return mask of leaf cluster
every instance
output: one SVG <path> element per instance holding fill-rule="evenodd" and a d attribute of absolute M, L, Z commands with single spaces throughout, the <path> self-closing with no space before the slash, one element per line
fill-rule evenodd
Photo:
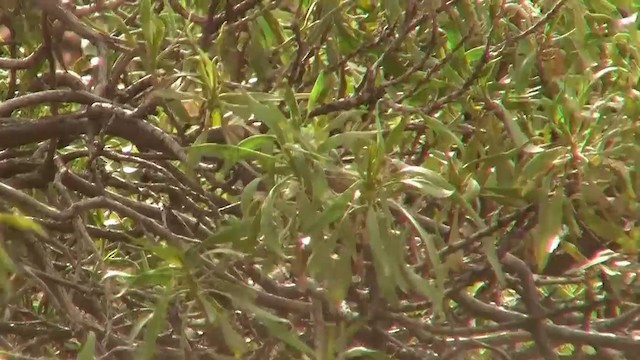
<path fill-rule="evenodd" d="M 423 359 L 427 358 L 514 359 L 573 357 L 634 358 L 640 346 L 634 336 L 639 329 L 638 276 L 640 162 L 638 5 L 631 1 L 316 0 L 280 1 L 129 0 L 83 1 L 4 1 L 0 6 L 0 291 L 2 355 L 49 358 L 108 359 Z"/>

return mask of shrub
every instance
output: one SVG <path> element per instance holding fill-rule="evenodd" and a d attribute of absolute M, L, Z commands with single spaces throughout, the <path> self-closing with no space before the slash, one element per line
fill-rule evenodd
<path fill-rule="evenodd" d="M 563 357 L 634 358 L 640 344 L 634 337 L 638 329 L 638 206 L 639 174 L 637 5 L 621 1 L 337 1 L 264 1 L 140 0 L 80 1 L 33 0 L 1 2 L 0 111 L 0 277 L 3 319 L 0 323 L 3 354 L 77 359 L 205 359 L 212 358 L 293 359 L 558 358 Z"/>

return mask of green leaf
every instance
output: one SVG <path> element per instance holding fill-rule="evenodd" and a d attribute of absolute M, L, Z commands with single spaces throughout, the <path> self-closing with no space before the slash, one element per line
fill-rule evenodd
<path fill-rule="evenodd" d="M 449 127 L 434 117 L 423 114 L 422 117 L 425 123 L 425 126 L 435 132 L 438 137 L 443 137 L 443 141 L 447 141 L 451 143 L 455 144 L 461 153 L 461 157 L 465 157 L 465 149 L 466 147 L 461 140 L 459 136 L 454 133 Z"/>
<path fill-rule="evenodd" d="M 260 134 L 256 135 L 253 135 L 242 140 L 237 144 L 237 146 L 244 149 L 255 150 L 261 149 L 265 147 L 271 148 L 275 145 L 277 140 L 274 136 L 265 134 Z"/>
<path fill-rule="evenodd" d="M 497 117 L 503 122 L 508 134 L 511 138 L 517 148 L 523 147 L 529 143 L 529 139 L 520 127 L 514 116 L 500 103 L 496 101 L 492 101 L 491 104 L 496 107 L 497 107 L 496 111 L 501 115 Z"/>
<path fill-rule="evenodd" d="M 216 303 L 211 301 L 205 296 L 198 293 L 196 296 L 201 306 L 204 313 L 205 322 L 210 326 L 213 326 L 218 320 L 220 310 L 220 306 Z"/>
<path fill-rule="evenodd" d="M 311 358 L 315 358 L 315 351 L 309 347 L 306 343 L 302 341 L 296 333 L 280 322 L 276 322 L 266 319 L 262 319 L 262 322 L 268 330 L 271 335 L 279 339 L 287 345 Z"/>
<path fill-rule="evenodd" d="M 130 274 L 126 272 L 114 270 L 108 270 L 101 279 L 104 280 L 116 277 L 123 278 L 131 278 L 135 275 Z"/>
<path fill-rule="evenodd" d="M 318 231 L 325 229 L 330 224 L 342 218 L 347 215 L 346 209 L 348 208 L 356 190 L 357 190 L 358 184 L 356 183 L 344 192 L 334 199 L 329 204 L 318 216 L 313 219 L 313 222 L 302 225 L 301 229 L 304 234 L 313 234 Z"/>
<path fill-rule="evenodd" d="M 157 64 L 158 56 L 161 52 L 162 48 L 162 44 L 165 39 L 166 26 L 165 25 L 161 18 L 157 17 L 153 17 L 152 19 L 154 31 L 152 46 L 152 50 L 151 54 L 147 54 L 152 59 L 154 65 Z"/>
<path fill-rule="evenodd" d="M 243 91 L 246 100 L 250 110 L 256 119 L 265 123 L 274 134 L 280 143 L 283 144 L 290 142 L 292 140 L 292 136 L 285 136 L 284 128 L 287 128 L 287 119 L 278 108 L 271 104 L 266 105 L 260 103 L 254 99 L 247 93 Z"/>
<path fill-rule="evenodd" d="M 466 185 L 463 194 L 461 195 L 463 200 L 467 202 L 470 202 L 478 198 L 479 195 L 481 190 L 480 186 L 477 180 L 473 178 L 468 178 L 466 182 Z"/>
<path fill-rule="evenodd" d="M 382 2 L 385 10 L 385 14 L 387 18 L 388 24 L 392 26 L 396 24 L 403 12 L 402 7 L 399 2 L 399 0 L 383 0 Z"/>
<path fill-rule="evenodd" d="M 77 360 L 94 360 L 96 357 L 95 353 L 96 337 L 94 331 L 89 331 L 87 338 L 79 353 L 78 352 Z"/>
<path fill-rule="evenodd" d="M 337 68 L 340 61 L 340 53 L 337 44 L 336 40 L 333 38 L 328 38 L 326 41 L 326 50 L 327 54 L 328 66 L 332 68 Z"/>
<path fill-rule="evenodd" d="M 254 178 L 250 183 L 246 185 L 241 195 L 241 206 L 242 212 L 245 216 L 251 214 L 250 211 L 251 206 L 256 199 L 256 193 L 258 189 L 259 184 L 262 182 L 262 178 Z"/>
<path fill-rule="evenodd" d="M 557 247 L 562 229 L 564 211 L 563 213 L 564 196 L 562 187 L 555 190 L 555 194 L 550 197 L 544 194 L 539 202 L 538 223 L 534 232 L 535 254 L 538 271 L 542 271 L 546 265 L 549 256 Z"/>
<path fill-rule="evenodd" d="M 562 166 L 569 158 L 564 156 L 566 153 L 567 149 L 563 147 L 559 147 L 551 149 L 547 149 L 539 153 L 533 155 L 533 157 L 523 166 L 520 178 L 523 184 L 530 181 L 534 181 L 547 173 L 553 166 Z M 560 162 L 558 160 L 562 157 L 564 157 L 564 161 Z"/>
<path fill-rule="evenodd" d="M 320 152 L 326 152 L 332 149 L 335 149 L 343 146 L 351 149 L 362 142 L 365 143 L 369 143 L 376 137 L 377 133 L 376 131 L 349 131 L 337 134 L 330 137 L 324 142 L 319 145 L 318 150 Z"/>
<path fill-rule="evenodd" d="M 157 285 L 164 286 L 168 284 L 176 275 L 176 268 L 163 266 L 157 268 L 142 270 L 141 272 L 130 277 L 119 275 L 122 277 L 128 282 L 129 286 L 150 286 Z"/>
<path fill-rule="evenodd" d="M 453 197 L 456 203 L 460 204 L 463 210 L 466 214 L 475 224 L 477 226 L 483 229 L 486 225 L 483 217 L 481 217 L 475 207 L 458 192 L 453 193 Z"/>
<path fill-rule="evenodd" d="M 513 80 L 514 84 L 514 91 L 518 94 L 524 93 L 530 86 L 530 79 L 532 71 L 535 65 L 535 60 L 538 55 L 531 40 L 523 40 L 518 43 L 516 60 L 514 66 L 514 76 Z"/>
<path fill-rule="evenodd" d="M 144 327 L 149 321 L 152 317 L 154 313 L 149 313 L 148 315 L 144 316 L 138 320 L 134 322 L 130 332 L 129 333 L 128 341 L 134 341 L 138 336 Z"/>
<path fill-rule="evenodd" d="M 328 76 L 325 70 L 321 70 L 317 77 L 313 87 L 308 101 L 307 110 L 308 114 L 318 102 L 322 102 L 324 97 L 328 94 Z"/>
<path fill-rule="evenodd" d="M 142 360 L 149 360 L 154 358 L 156 347 L 156 341 L 165 324 L 168 306 L 168 297 L 167 293 L 163 293 L 159 298 L 156 304 L 156 307 L 151 318 L 147 324 L 146 327 L 143 340 L 138 349 L 135 358 Z"/>
<path fill-rule="evenodd" d="M 395 224 L 393 220 L 395 218 L 390 209 L 390 202 L 385 198 L 381 198 L 379 201 L 378 225 L 382 231 L 385 248 L 391 261 L 393 273 L 393 282 L 400 290 L 405 291 L 409 288 L 406 277 L 403 273 L 404 266 L 406 263 L 406 249 L 404 245 L 409 234 L 408 230 L 403 228 L 401 232 L 394 231 Z"/>
<path fill-rule="evenodd" d="M 186 108 L 184 103 L 182 101 L 174 100 L 166 101 L 166 105 L 169 110 L 173 114 L 180 124 L 194 124 L 196 119 L 190 115 Z"/>
<path fill-rule="evenodd" d="M 41 225 L 29 218 L 21 215 L 17 215 L 8 213 L 0 213 L 0 223 L 5 224 L 18 230 L 27 231 L 32 231 L 40 235 L 47 235 Z"/>
<path fill-rule="evenodd" d="M 484 54 L 485 50 L 485 46 L 483 45 L 484 46 L 479 46 L 469 50 L 465 52 L 465 56 L 468 63 L 474 63 L 480 60 Z"/>
<path fill-rule="evenodd" d="M 436 281 L 438 289 L 444 289 L 444 286 L 447 275 L 446 270 L 442 263 L 438 254 L 438 250 L 435 243 L 433 235 L 428 234 L 411 213 L 403 206 L 391 200 L 388 201 L 393 204 L 395 208 L 399 209 L 403 213 L 403 217 L 408 220 L 411 225 L 415 229 L 426 246 L 428 258 L 436 276 Z"/>
<path fill-rule="evenodd" d="M 573 272 L 577 272 L 585 270 L 597 265 L 603 264 L 610 260 L 619 256 L 619 254 L 609 249 L 607 249 L 597 253 L 597 255 L 587 261 L 579 267 L 571 271 Z"/>
<path fill-rule="evenodd" d="M 218 33 L 219 33 L 216 43 L 217 54 L 219 54 L 220 60 L 226 70 L 225 73 L 228 74 L 229 78 L 233 81 L 237 80 L 239 70 L 242 65 L 240 61 L 238 61 L 241 55 L 237 47 L 238 45 L 238 36 L 235 30 L 229 28 L 229 24 L 225 22 L 222 25 Z"/>
<path fill-rule="evenodd" d="M 249 22 L 250 41 L 247 50 L 248 60 L 251 67 L 254 70 L 259 81 L 263 82 L 268 80 L 271 72 L 271 65 L 268 60 L 271 56 L 270 52 L 265 44 L 265 39 L 260 26 L 254 22 Z"/>
<path fill-rule="evenodd" d="M 283 257 L 284 255 L 280 245 L 280 237 L 279 230 L 276 226 L 276 219 L 275 215 L 277 211 L 275 207 L 276 197 L 285 186 L 289 184 L 289 178 L 285 178 L 276 184 L 270 191 L 263 203 L 260 214 L 260 230 L 264 237 L 265 244 L 275 253 Z"/>
<path fill-rule="evenodd" d="M 168 263 L 176 267 L 182 267 L 184 263 L 184 254 L 183 250 L 175 246 L 167 244 L 151 244 L 145 247 L 154 255 L 164 260 Z M 157 269 L 152 270 L 159 270 L 159 268 L 155 268 Z"/>
<path fill-rule="evenodd" d="M 203 156 L 213 156 L 224 159 L 226 166 L 230 166 L 240 161 L 252 159 L 259 160 L 271 166 L 275 164 L 275 157 L 267 154 L 237 145 L 209 143 L 194 145 L 188 148 L 187 155 L 188 163 L 192 166 L 198 163 Z"/>
<path fill-rule="evenodd" d="M 487 259 L 493 270 L 500 285 L 504 288 L 507 286 L 506 277 L 497 253 L 497 249 L 495 245 L 494 239 L 490 237 L 486 237 L 481 240 L 484 252 Z"/>
<path fill-rule="evenodd" d="M 300 111 L 295 93 L 291 86 L 286 86 L 285 91 L 284 99 L 289 109 L 290 113 L 290 117 L 294 124 L 297 124 L 294 126 L 302 126 L 302 121 Z"/>
<path fill-rule="evenodd" d="M 208 248 L 225 243 L 235 244 L 240 241 L 245 237 L 248 236 L 249 230 L 246 220 L 230 220 L 226 225 L 222 226 L 212 235 L 203 242 L 202 247 Z M 198 248 L 201 246 L 197 245 L 193 248 Z"/>
<path fill-rule="evenodd" d="M 346 298 L 348 291 L 352 284 L 352 266 L 351 262 L 355 252 L 355 247 L 346 246 L 342 246 L 337 255 L 329 257 L 332 261 L 330 269 L 324 269 L 324 274 L 328 273 L 329 276 L 327 280 L 327 294 L 332 303 L 337 304 L 341 303 Z"/>
<path fill-rule="evenodd" d="M 451 65 L 448 64 L 443 67 L 443 73 L 445 76 L 446 81 L 451 84 L 457 86 L 461 86 L 464 84 L 465 80 Z"/>
<path fill-rule="evenodd" d="M 0 289 L 2 289 L 5 295 L 11 295 L 13 288 L 13 283 L 10 278 L 17 270 L 16 266 L 2 244 L 0 242 Z"/>
<path fill-rule="evenodd" d="M 368 240 L 374 259 L 376 259 L 380 267 L 376 270 L 384 276 L 387 277 L 391 276 L 391 265 L 388 257 L 388 253 L 385 248 L 381 235 L 376 212 L 373 206 L 370 206 L 367 212 L 366 225 Z"/>
<path fill-rule="evenodd" d="M 342 112 L 337 116 L 330 121 L 325 130 L 326 132 L 330 132 L 334 130 L 343 130 L 340 132 L 344 132 L 344 128 L 346 123 L 351 120 L 352 121 L 357 122 L 362 116 L 368 112 L 364 111 L 366 110 L 353 109 Z"/>
<path fill-rule="evenodd" d="M 416 190 L 422 194 L 427 196 L 431 196 L 437 198 L 446 198 L 451 196 L 455 192 L 453 191 L 444 189 L 422 179 L 415 178 L 413 179 L 402 179 L 400 182 L 404 185 L 412 189 Z"/>
<path fill-rule="evenodd" d="M 221 101 L 223 100 L 228 103 L 239 105 L 248 105 L 248 97 L 260 103 L 278 103 L 282 101 L 287 99 L 287 95 L 283 96 L 281 94 L 277 93 L 254 92 L 248 91 L 244 91 L 240 92 L 231 92 L 221 93 L 219 97 Z M 309 94 L 307 93 L 295 93 L 290 95 L 296 100 L 308 100 Z"/>
<path fill-rule="evenodd" d="M 335 16 L 332 27 L 332 22 L 330 17 L 326 17 L 329 19 L 328 26 L 334 30 L 334 33 L 338 40 L 338 45 L 341 52 L 346 54 L 351 53 L 358 50 L 361 45 L 363 40 L 358 38 L 357 34 L 353 30 L 350 26 L 346 26 L 344 19 L 340 16 Z M 338 7 L 335 8 L 338 10 Z"/>
<path fill-rule="evenodd" d="M 263 17 L 274 39 L 273 42 L 277 45 L 282 45 L 286 41 L 283 27 L 276 17 L 272 11 L 265 11 Z"/>
<path fill-rule="evenodd" d="M 145 41 L 149 44 L 153 43 L 153 38 L 154 32 L 152 18 L 151 0 L 141 0 L 139 4 L 139 10 L 140 22 L 142 26 L 142 30 Z"/>
<path fill-rule="evenodd" d="M 132 28 L 128 27 L 123 18 L 112 12 L 105 12 L 100 15 L 105 18 L 106 22 L 114 26 L 114 30 L 116 30 L 122 33 L 124 38 L 128 42 L 128 46 L 132 47 L 136 47 L 136 39 L 131 33 Z"/>
<path fill-rule="evenodd" d="M 429 183 L 435 185 L 433 186 L 447 192 L 455 192 L 455 187 L 451 184 L 441 175 L 437 172 L 423 167 L 411 166 L 396 160 L 392 160 L 400 169 L 398 172 L 398 176 L 404 179 L 411 179 L 415 181 L 420 181 Z M 450 193 L 446 196 L 452 195 Z"/>
<path fill-rule="evenodd" d="M 160 88 L 162 89 L 157 89 L 153 91 L 153 96 L 163 99 L 182 100 L 190 100 L 197 99 L 201 100 L 202 98 L 196 94 L 185 92 L 180 91 L 172 88 Z"/>
<path fill-rule="evenodd" d="M 393 128 L 391 132 L 385 140 L 386 149 L 385 149 L 388 154 L 394 151 L 394 147 L 400 144 L 407 124 L 410 118 L 407 116 L 402 116 L 399 123 L 395 126 Z"/>
<path fill-rule="evenodd" d="M 360 347 L 354 347 L 349 349 L 343 353 L 343 359 L 359 359 L 363 358 L 377 360 L 382 360 L 387 359 L 387 355 L 382 352 L 368 348 L 359 346 Z"/>
<path fill-rule="evenodd" d="M 165 33 L 165 26 L 161 19 L 154 16 L 150 0 L 141 0 L 139 7 L 140 19 L 142 27 L 143 36 L 145 41 L 146 56 L 142 59 L 147 71 L 151 72 L 155 72 L 157 66 L 158 56 L 160 49 L 161 43 L 164 39 Z"/>
<path fill-rule="evenodd" d="M 416 291 L 431 301 L 433 305 L 434 313 L 442 319 L 444 316 L 444 290 L 435 286 L 428 280 L 415 273 L 407 264 L 405 267 L 405 273 L 407 274 L 409 282 L 412 284 Z"/>
<path fill-rule="evenodd" d="M 257 319 L 261 322 L 267 322 L 286 324 L 284 325 L 290 324 L 288 320 L 282 318 L 266 310 L 265 310 L 248 299 L 237 296 L 232 299 L 234 304 L 239 308 L 244 310 L 248 313 L 255 315 Z"/>
<path fill-rule="evenodd" d="M 371 151 L 370 153 L 373 157 L 373 161 L 372 166 L 370 169 L 370 175 L 371 177 L 378 174 L 380 170 L 385 159 L 385 150 L 386 148 L 384 135 L 384 127 L 383 122 L 380 116 L 382 110 L 381 109 L 382 101 L 378 101 L 376 104 L 375 117 L 376 132 L 377 136 L 376 137 L 375 152 Z"/>
<path fill-rule="evenodd" d="M 373 256 L 378 284 L 385 298 L 392 303 L 397 302 L 396 286 L 392 280 L 395 274 L 393 267 L 397 267 L 385 246 L 382 233 L 379 225 L 378 216 L 373 206 L 369 206 L 366 217 L 366 226 L 368 242 Z"/>
<path fill-rule="evenodd" d="M 588 228 L 599 237 L 608 241 L 618 242 L 622 239 L 628 239 L 628 237 L 619 225 L 604 220 L 601 216 L 597 215 L 591 207 L 580 206 L 578 213 L 578 217 L 584 224 Z"/>
<path fill-rule="evenodd" d="M 527 201 L 522 197 L 520 188 L 512 187 L 491 187 L 487 186 L 482 189 L 481 195 L 485 198 L 491 199 L 497 202 L 501 205 L 504 205 L 516 207 L 522 207 L 527 205 Z"/>
<path fill-rule="evenodd" d="M 227 315 L 218 317 L 218 323 L 222 332 L 225 342 L 227 345 L 233 352 L 236 358 L 241 358 L 248 350 L 248 348 L 244 338 L 236 331 L 229 321 Z"/>

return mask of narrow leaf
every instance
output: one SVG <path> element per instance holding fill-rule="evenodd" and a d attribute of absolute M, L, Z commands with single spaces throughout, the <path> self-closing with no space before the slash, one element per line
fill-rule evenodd
<path fill-rule="evenodd" d="M 156 341 L 164 326 L 167 313 L 168 303 L 168 298 L 167 294 L 163 294 L 159 298 L 152 316 L 146 326 L 143 341 L 140 346 L 135 357 L 136 359 L 145 360 L 149 360 L 154 358 L 156 347 Z"/>
<path fill-rule="evenodd" d="M 327 88 L 327 76 L 325 70 L 321 70 L 317 77 L 313 87 L 311 91 L 310 96 L 308 102 L 307 110 L 309 113 L 319 101 L 322 101 L 322 96 L 327 93 L 328 89 Z"/>
<path fill-rule="evenodd" d="M 94 331 L 89 331 L 87 338 L 79 353 L 78 352 L 77 360 L 93 360 L 96 358 L 95 353 L 96 337 Z"/>
<path fill-rule="evenodd" d="M 218 323 L 222 332 L 225 342 L 227 345 L 233 352 L 236 358 L 240 358 L 246 353 L 248 349 L 244 339 L 233 327 L 229 321 L 228 322 L 227 316 L 218 316 Z"/>
<path fill-rule="evenodd" d="M 271 335 L 279 339 L 292 348 L 295 349 L 311 358 L 314 358 L 315 352 L 306 343 L 301 340 L 297 334 L 286 326 L 279 322 L 270 321 L 266 319 L 262 319 L 263 324 L 268 330 Z"/>
<path fill-rule="evenodd" d="M 503 287 L 507 286 L 505 273 L 504 272 L 497 253 L 497 249 L 494 242 L 494 238 L 486 237 L 482 239 L 482 243 L 485 254 L 489 263 L 493 269 L 499 284 Z"/>

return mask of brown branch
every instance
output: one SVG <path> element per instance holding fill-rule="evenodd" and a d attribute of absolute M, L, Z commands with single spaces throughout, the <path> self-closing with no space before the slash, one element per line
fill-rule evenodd
<path fill-rule="evenodd" d="M 17 109 L 27 107 L 40 105 L 51 102 L 56 103 L 64 103 L 71 102 L 89 105 L 98 102 L 108 102 L 108 100 L 85 91 L 61 90 L 48 90 L 39 92 L 27 94 L 13 98 L 2 103 L 0 103 L 0 114 L 6 114 L 3 116 L 7 116 Z"/>
<path fill-rule="evenodd" d="M 122 41 L 107 34 L 101 33 L 94 30 L 87 26 L 69 10 L 62 7 L 58 0 L 36 0 L 37 5 L 50 17 L 58 20 L 62 23 L 67 26 L 67 28 L 96 45 L 103 43 L 115 50 L 120 51 L 126 51 L 130 49 L 122 45 Z"/>
<path fill-rule="evenodd" d="M 625 351 L 640 351 L 640 343 L 631 337 L 627 336 L 615 335 L 611 333 L 595 332 L 593 331 L 589 332 L 552 324 L 542 324 L 549 335 L 555 340 L 578 345 L 585 345 L 598 346 Z M 526 315 L 513 311 L 502 309 L 494 305 L 486 304 L 474 298 L 465 291 L 460 291 L 452 295 L 452 299 L 469 311 L 475 316 L 499 322 L 528 321 L 528 317 Z"/>
<path fill-rule="evenodd" d="M 501 261 L 506 268 L 517 275 L 523 288 L 522 298 L 531 320 L 530 331 L 541 354 L 546 360 L 554 360 L 558 358 L 547 334 L 546 330 L 543 326 L 545 318 L 545 312 L 541 305 L 536 287 L 533 280 L 533 275 L 524 262 L 524 261 L 507 252 L 502 258 Z"/>
<path fill-rule="evenodd" d="M 28 69 L 34 67 L 39 63 L 44 60 L 47 52 L 45 46 L 41 45 L 33 52 L 25 58 L 21 59 L 0 58 L 0 68 L 6 69 L 19 70 Z"/>

